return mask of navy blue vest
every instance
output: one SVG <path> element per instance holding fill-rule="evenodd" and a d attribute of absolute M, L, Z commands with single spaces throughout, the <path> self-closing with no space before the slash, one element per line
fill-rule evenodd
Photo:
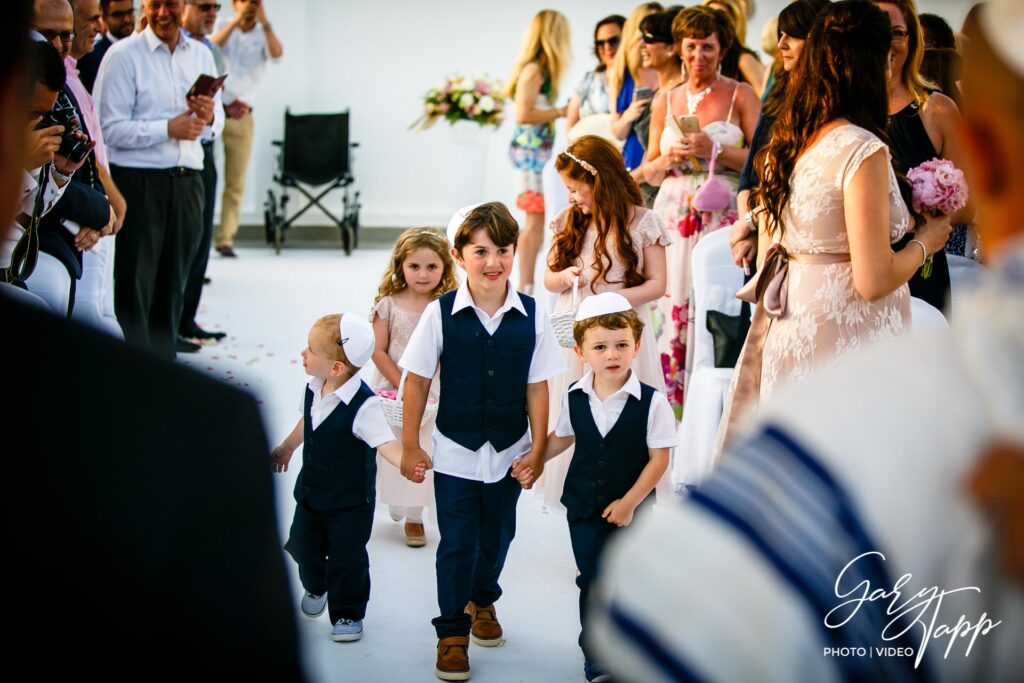
<path fill-rule="evenodd" d="M 357 506 L 374 500 L 376 471 L 375 450 L 353 434 L 354 421 L 360 407 L 374 394 L 364 381 L 349 403 L 341 402 L 316 429 L 312 428 L 311 410 L 314 394 L 307 386 L 304 407 L 304 434 L 303 465 L 297 478 L 294 495 L 297 502 L 306 501 L 312 508 L 324 510 Z"/>
<path fill-rule="evenodd" d="M 570 419 L 575 435 L 575 449 L 565 481 L 561 501 L 567 509 L 567 519 L 571 521 L 600 515 L 608 504 L 623 497 L 636 482 L 649 460 L 647 441 L 648 416 L 655 389 L 641 382 L 641 399 L 629 396 L 621 414 L 606 436 L 602 437 L 593 418 L 588 395 L 577 387 L 577 383 L 570 387 L 568 397 Z M 654 491 L 640 505 L 654 503 Z"/>
<path fill-rule="evenodd" d="M 477 451 L 488 441 L 499 452 L 515 444 L 528 429 L 526 394 L 530 366 L 536 341 L 535 302 L 530 296 L 519 294 L 527 315 L 515 309 L 507 311 L 494 334 L 489 336 L 472 307 L 467 307 L 452 315 L 456 291 L 452 291 L 439 298 L 442 324 L 443 345 L 440 361 L 441 392 L 436 426 L 446 437 L 472 451 Z"/>

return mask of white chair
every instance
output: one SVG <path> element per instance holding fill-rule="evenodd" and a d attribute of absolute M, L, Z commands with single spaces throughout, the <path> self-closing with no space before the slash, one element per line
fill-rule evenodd
<path fill-rule="evenodd" d="M 924 300 L 911 296 L 911 328 L 910 333 L 916 338 L 933 338 L 938 335 L 950 335 L 950 328 L 948 322 L 942 312 Z"/>
<path fill-rule="evenodd" d="M 978 262 L 964 257 L 951 254 L 947 254 L 947 260 L 949 267 L 951 286 L 951 293 L 949 305 L 951 315 L 955 316 L 960 305 L 957 301 L 962 301 L 962 296 L 975 286 L 984 273 L 984 267 Z"/>
<path fill-rule="evenodd" d="M 713 339 L 706 326 L 707 310 L 716 310 L 731 315 L 738 315 L 742 303 L 734 297 L 743 282 L 743 270 L 734 264 L 728 242 L 728 229 L 720 229 L 700 239 L 692 254 L 692 288 L 690 306 L 694 313 L 693 355 L 687 387 L 682 421 L 678 429 L 679 443 L 674 459 L 672 476 L 674 488 L 699 483 L 710 473 L 712 452 L 728 392 L 733 368 L 715 368 Z"/>

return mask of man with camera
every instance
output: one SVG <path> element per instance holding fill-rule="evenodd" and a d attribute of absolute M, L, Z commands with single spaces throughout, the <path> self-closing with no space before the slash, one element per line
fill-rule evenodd
<path fill-rule="evenodd" d="M 113 45 L 102 62 L 94 91 L 111 166 L 111 174 L 131 207 L 117 241 L 118 256 L 115 262 L 115 308 L 127 341 L 171 360 L 175 357 L 186 277 L 200 245 L 204 199 L 201 175 L 204 157 L 199 138 L 204 134 L 217 138 L 224 127 L 220 92 L 194 91 L 198 77 L 217 73 L 213 57 L 209 49 L 185 36 L 181 27 L 184 0 L 147 0 L 144 6 L 147 28 Z"/>

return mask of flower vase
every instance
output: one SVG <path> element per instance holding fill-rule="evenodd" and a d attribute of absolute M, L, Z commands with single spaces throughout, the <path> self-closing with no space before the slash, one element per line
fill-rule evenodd
<path fill-rule="evenodd" d="M 484 201 L 484 183 L 487 136 L 481 125 L 472 121 L 457 121 L 452 126 L 453 157 L 455 164 L 453 202 L 453 207 L 461 207 Z"/>

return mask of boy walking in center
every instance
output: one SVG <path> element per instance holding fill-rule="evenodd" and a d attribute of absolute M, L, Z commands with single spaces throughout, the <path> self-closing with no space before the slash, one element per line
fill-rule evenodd
<path fill-rule="evenodd" d="M 566 508 L 572 549 L 579 572 L 576 582 L 580 590 L 579 604 L 582 627 L 579 642 L 584 654 L 584 676 L 589 683 L 611 680 L 587 642 L 585 627 L 589 589 L 598 574 L 600 555 L 611 535 L 631 523 L 637 510 L 655 502 L 654 488 L 668 466 L 669 450 L 677 441 L 674 415 L 665 395 L 640 382 L 630 367 L 639 350 L 643 324 L 626 298 L 611 291 L 586 298 L 578 309 L 574 322 L 575 353 L 590 370 L 564 393 L 558 422 L 547 442 L 545 459 L 553 458 L 575 443 L 575 450 L 567 475 L 561 502 Z M 536 473 L 524 467 L 516 472 L 524 486 L 532 485 Z"/>
<path fill-rule="evenodd" d="M 436 677 L 446 681 L 469 680 L 468 643 L 491 648 L 505 643 L 494 605 L 502 593 L 498 582 L 515 529 L 516 504 L 522 487 L 512 474 L 524 466 L 539 473 L 543 467 L 548 411 L 547 380 L 566 370 L 548 318 L 531 297 L 516 292 L 509 284 L 519 227 L 503 204 L 491 201 L 472 209 L 454 236 L 452 254 L 466 274 L 465 283 L 427 306 L 398 365 L 408 372 L 404 395 L 402 475 L 412 478 L 431 464 L 419 441 L 419 428 L 432 376 L 440 363 L 440 399 L 432 447 L 437 520 L 441 537 L 435 558 L 440 615 L 432 620 L 438 639 Z"/>

